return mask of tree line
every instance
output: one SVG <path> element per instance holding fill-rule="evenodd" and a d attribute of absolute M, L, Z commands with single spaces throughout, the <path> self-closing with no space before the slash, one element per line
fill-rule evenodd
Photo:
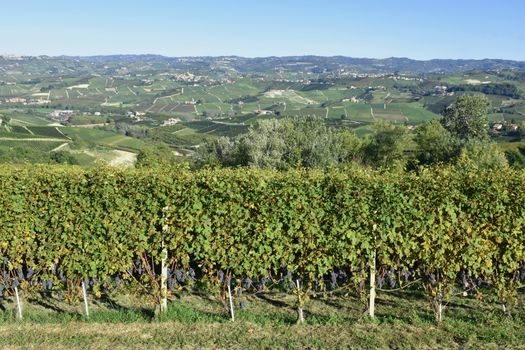
<path fill-rule="evenodd" d="M 495 95 L 506 96 L 512 98 L 517 99 L 521 98 L 521 94 L 519 90 L 515 85 L 508 83 L 491 83 L 487 84 L 481 84 L 477 85 L 471 84 L 467 84 L 452 86 L 448 87 L 448 91 L 453 92 L 480 92 L 487 95 Z"/>
<path fill-rule="evenodd" d="M 460 162 L 473 162 L 482 167 L 497 168 L 510 165 L 520 166 L 525 163 L 525 157 L 517 151 L 508 151 L 506 155 L 489 137 L 488 111 L 490 103 L 484 96 L 462 95 L 452 104 L 445 109 L 440 120 L 433 120 L 417 126 L 413 131 L 403 124 L 396 124 L 386 121 L 377 121 L 372 125 L 370 134 L 364 137 L 358 137 L 351 128 L 329 126 L 323 118 L 307 117 L 281 118 L 260 121 L 249 129 L 248 133 L 235 137 L 221 137 L 207 142 L 201 146 L 195 154 L 193 166 L 199 168 L 204 166 L 264 168 L 282 170 L 299 167 L 306 168 L 321 168 L 351 164 L 357 164 L 365 167 L 410 170 L 420 165 L 453 164 Z M 176 162 L 176 158 L 164 149 L 158 152 L 146 148 L 138 157 L 138 167 L 147 166 L 157 163 L 167 163 Z"/>

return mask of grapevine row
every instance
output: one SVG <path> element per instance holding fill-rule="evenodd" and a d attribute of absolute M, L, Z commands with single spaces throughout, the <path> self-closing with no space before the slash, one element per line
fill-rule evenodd
<path fill-rule="evenodd" d="M 161 263 L 168 264 L 168 290 L 198 282 L 211 286 L 222 286 L 233 279 L 242 287 L 260 289 L 272 281 L 290 286 L 299 278 L 305 291 L 336 289 L 343 281 L 363 285 L 371 272 L 378 289 L 407 285 L 415 281 L 429 293 L 437 310 L 461 279 L 464 289 L 476 290 L 482 283 L 491 288 L 505 307 L 511 306 L 525 277 L 525 173 L 509 169 L 494 171 L 447 167 L 423 168 L 417 173 L 391 174 L 358 168 L 319 170 L 294 170 L 285 173 L 250 169 L 210 169 L 191 171 L 183 168 L 134 170 L 97 169 L 87 170 L 71 167 L 24 167 L 2 166 L 0 177 L 0 254 L 1 260 L 0 293 L 11 293 L 15 286 L 26 292 L 63 288 L 75 294 L 83 283 L 96 294 L 146 291 L 159 299 L 162 289 L 159 282 Z"/>

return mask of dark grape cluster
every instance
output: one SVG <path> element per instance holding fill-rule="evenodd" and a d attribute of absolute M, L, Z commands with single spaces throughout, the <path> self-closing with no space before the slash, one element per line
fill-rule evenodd
<path fill-rule="evenodd" d="M 406 283 L 408 283 L 410 278 L 413 274 L 408 269 L 402 268 L 400 274 L 402 278 L 403 276 L 405 284 Z"/>
<path fill-rule="evenodd" d="M 257 290 L 258 292 L 262 292 L 265 286 L 269 283 L 269 279 L 266 277 L 262 277 L 259 282 L 257 286 Z"/>
<path fill-rule="evenodd" d="M 429 277 L 429 281 L 432 286 L 435 286 L 437 282 L 435 273 L 431 273 Z"/>
<path fill-rule="evenodd" d="M 333 272 L 330 273 L 330 287 L 333 289 L 335 289 L 337 286 L 338 273 L 337 273 L 333 271 Z"/>
<path fill-rule="evenodd" d="M 23 266 L 15 270 L 9 270 L 9 260 L 6 256 L 2 258 L 3 265 L 2 269 L 2 273 L 0 276 L 0 296 L 4 296 L 4 291 L 14 288 L 18 288 L 21 284 L 21 282 L 27 282 L 30 286 L 37 285 L 38 283 L 34 275 L 35 273 L 34 269 L 26 266 Z"/>
<path fill-rule="evenodd" d="M 196 279 L 196 273 L 194 269 L 190 267 L 188 270 L 188 276 L 191 281 L 195 281 Z"/>
<path fill-rule="evenodd" d="M 190 268 L 186 270 L 179 268 L 172 269 L 168 269 L 168 273 L 167 284 L 169 290 L 174 290 L 177 284 L 182 285 L 187 285 L 194 281 L 195 281 L 196 277 L 194 269 Z"/>
<path fill-rule="evenodd" d="M 180 283 L 185 283 L 186 279 L 185 279 L 183 270 L 179 269 L 175 269 L 174 273 L 176 281 Z"/>
<path fill-rule="evenodd" d="M 383 275 L 377 275 L 376 278 L 376 284 L 378 288 L 382 289 L 384 285 L 384 279 Z"/>
<path fill-rule="evenodd" d="M 175 285 L 175 279 L 171 277 L 168 277 L 167 282 L 167 286 L 168 290 L 172 291 L 173 289 L 174 291 Z"/>
<path fill-rule="evenodd" d="M 386 278 L 389 284 L 390 289 L 393 289 L 396 285 L 395 272 L 393 269 L 389 269 L 386 274 Z"/>

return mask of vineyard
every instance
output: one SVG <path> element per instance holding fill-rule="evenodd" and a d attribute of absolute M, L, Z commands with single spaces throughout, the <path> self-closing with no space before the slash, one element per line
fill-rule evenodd
<path fill-rule="evenodd" d="M 525 173 L 507 169 L 495 171 L 451 167 L 420 169 L 418 173 L 390 174 L 355 168 L 320 171 L 296 170 L 284 173 L 246 169 L 211 169 L 192 171 L 182 168 L 147 170 L 83 169 L 72 167 L 3 167 L 0 176 L 0 258 L 0 296 L 16 296 L 17 300 L 38 293 L 62 292 L 68 302 L 80 302 L 83 296 L 111 298 L 120 294 L 133 295 L 150 300 L 162 313 L 171 294 L 200 289 L 229 299 L 233 318 L 232 295 L 242 302 L 244 295 L 275 290 L 295 296 L 299 322 L 311 299 L 343 291 L 359 296 L 367 303 L 370 316 L 374 316 L 376 294 L 417 289 L 425 292 L 439 323 L 449 301 L 457 297 L 485 300 L 509 315 L 521 303 L 525 274 Z"/>

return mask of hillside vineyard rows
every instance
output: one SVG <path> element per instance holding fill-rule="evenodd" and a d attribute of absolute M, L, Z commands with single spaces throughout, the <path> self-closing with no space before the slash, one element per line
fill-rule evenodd
<path fill-rule="evenodd" d="M 488 112 L 491 134 L 505 150 L 524 148 L 521 136 L 525 126 L 525 78 L 523 62 L 492 60 L 459 62 L 454 60 L 416 61 L 402 59 L 366 60 L 341 57 L 274 57 L 251 59 L 236 57 L 168 57 L 147 55 L 95 57 L 13 57 L 0 55 L 0 161 L 15 163 L 45 163 L 44 159 L 59 151 L 74 164 L 90 166 L 99 161 L 120 163 L 118 151 L 126 151 L 131 158 L 147 147 L 168 146 L 179 155 L 194 156 L 200 146 L 223 137 L 234 139 L 262 121 L 271 118 L 299 118 L 324 120 L 329 127 L 349 129 L 361 138 L 374 132 L 374 123 L 385 121 L 415 130 L 424 123 L 439 118 L 445 107 L 453 103 L 458 95 L 475 94 L 487 96 L 491 104 Z"/>

